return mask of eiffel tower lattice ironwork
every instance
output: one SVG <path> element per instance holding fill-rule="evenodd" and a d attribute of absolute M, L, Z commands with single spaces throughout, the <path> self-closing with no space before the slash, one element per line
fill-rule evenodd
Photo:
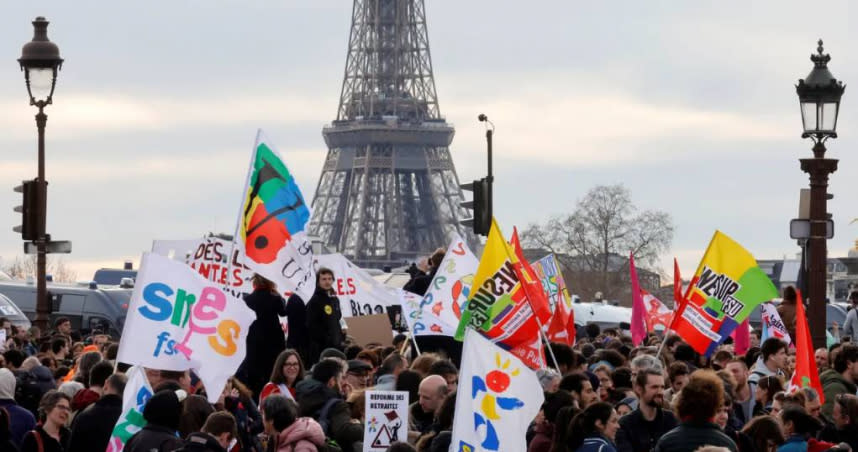
<path fill-rule="evenodd" d="M 341 252 L 359 266 L 378 268 L 403 265 L 448 243 L 451 233 L 456 231 L 472 245 L 476 240 L 471 230 L 459 222 L 471 215 L 460 206 L 463 196 L 449 149 L 455 131 L 440 114 L 433 75 L 423 0 L 355 0 L 342 90 L 336 119 L 322 131 L 329 149 L 313 201 L 313 216 L 310 223 L 310 234 L 318 237 L 327 248 Z"/>

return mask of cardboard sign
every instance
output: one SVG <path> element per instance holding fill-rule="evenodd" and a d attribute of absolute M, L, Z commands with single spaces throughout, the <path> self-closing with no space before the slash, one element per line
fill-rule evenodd
<path fill-rule="evenodd" d="M 378 343 L 384 346 L 392 345 L 393 334 L 389 318 L 387 314 L 375 314 L 362 316 L 348 317 L 344 319 L 348 328 L 348 335 L 353 337 L 358 345 L 365 346 L 370 343 Z"/>
<path fill-rule="evenodd" d="M 409 396 L 407 391 L 366 391 L 365 413 L 364 452 L 386 451 L 391 444 L 398 441 L 404 442 L 408 441 L 408 418 Z"/>

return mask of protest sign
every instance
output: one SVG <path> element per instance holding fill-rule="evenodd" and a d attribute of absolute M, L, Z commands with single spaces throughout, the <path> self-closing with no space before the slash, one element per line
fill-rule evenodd
<path fill-rule="evenodd" d="M 376 391 L 370 390 L 365 392 L 365 424 L 363 452 L 386 451 L 391 444 L 398 441 L 404 442 L 408 441 L 408 422 L 409 394 L 405 391 Z"/>
<path fill-rule="evenodd" d="M 130 302 L 117 357 L 118 361 L 157 369 L 172 370 L 194 369 L 206 387 L 209 399 L 213 404 L 220 394 L 227 379 L 232 376 L 246 355 L 246 338 L 250 324 L 255 320 L 255 314 L 241 301 L 224 292 L 218 285 L 206 280 L 195 271 L 182 263 L 155 254 L 147 253 L 143 256 L 134 290 Z"/>
<path fill-rule="evenodd" d="M 348 335 L 353 337 L 358 345 L 364 346 L 371 343 L 378 343 L 385 346 L 392 345 L 393 334 L 389 318 L 387 314 L 377 314 L 373 315 L 359 316 L 346 318 L 345 321 L 348 328 Z"/>
<path fill-rule="evenodd" d="M 563 277 L 558 263 L 554 254 L 549 254 L 538 260 L 531 263 L 531 265 L 542 285 L 551 306 L 552 312 L 555 308 L 556 300 L 562 299 L 566 304 L 567 308 L 571 308 L 571 297 Z M 563 298 L 558 297 L 559 293 Z"/>
<path fill-rule="evenodd" d="M 244 264 L 242 255 L 239 249 L 233 246 L 233 242 L 216 237 L 208 237 L 198 240 L 159 240 L 153 242 L 152 252 L 185 263 L 196 270 L 205 278 L 227 288 L 231 295 L 238 298 L 253 292 L 252 280 L 253 274 Z"/>
<path fill-rule="evenodd" d="M 146 377 L 144 368 L 140 366 L 133 366 L 126 372 L 127 380 L 122 399 L 122 411 L 111 434 L 106 452 L 119 452 L 123 450 L 125 444 L 134 434 L 142 429 L 147 423 L 142 414 L 145 405 L 154 393 Z"/>

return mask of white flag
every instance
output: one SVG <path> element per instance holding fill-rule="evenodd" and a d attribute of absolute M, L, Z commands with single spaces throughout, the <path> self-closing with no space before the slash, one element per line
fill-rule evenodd
<path fill-rule="evenodd" d="M 236 247 L 240 250 L 244 264 L 253 271 L 274 282 L 280 292 L 289 291 L 296 293 L 307 303 L 315 291 L 315 278 L 312 265 L 313 251 L 306 231 L 309 222 L 310 210 L 293 176 L 276 150 L 260 130 L 257 137 L 243 194 L 235 237 Z"/>
<path fill-rule="evenodd" d="M 429 308 L 428 303 L 424 304 L 425 298 L 413 293 L 401 289 L 398 291 L 399 297 L 399 301 L 403 310 L 402 314 L 413 336 L 440 335 L 454 337 L 457 326 L 448 324 L 435 315 Z"/>
<path fill-rule="evenodd" d="M 791 342 L 791 338 L 774 304 L 770 302 L 761 304 L 762 330 L 763 330 L 762 341 L 771 337 L 775 337 L 782 340 L 789 345 Z"/>
<path fill-rule="evenodd" d="M 216 402 L 228 378 L 233 375 L 246 355 L 246 338 L 250 324 L 255 320 L 255 314 L 240 300 L 233 298 L 218 285 L 207 280 L 187 265 L 155 254 L 144 253 L 130 302 L 117 357 L 118 361 L 163 370 L 182 370 L 193 369 L 205 386 L 210 402 Z"/>
<path fill-rule="evenodd" d="M 125 444 L 134 434 L 142 429 L 147 423 L 142 414 L 145 405 L 152 396 L 153 391 L 146 377 L 144 368 L 138 366 L 133 366 L 127 372 L 127 382 L 123 394 L 122 413 L 116 423 L 106 450 L 108 452 L 119 452 L 123 450 Z"/>
<path fill-rule="evenodd" d="M 461 367 L 452 434 L 451 451 L 499 451 L 503 444 L 503 450 L 526 450 L 526 430 L 539 411 L 544 400 L 542 389 L 536 374 L 515 356 L 494 344 L 473 329 L 468 328 L 465 334 Z"/>
<path fill-rule="evenodd" d="M 447 325 L 453 325 L 455 329 L 460 323 L 462 306 L 468 299 L 475 274 L 479 265 L 479 259 L 474 255 L 460 236 L 454 233 L 444 258 L 439 266 L 422 302 L 423 306 L 430 311 Z"/>

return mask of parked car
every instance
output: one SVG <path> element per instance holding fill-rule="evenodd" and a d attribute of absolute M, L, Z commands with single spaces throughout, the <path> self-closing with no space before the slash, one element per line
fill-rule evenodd
<path fill-rule="evenodd" d="M 826 306 L 826 327 L 830 332 L 835 321 L 840 328 L 843 327 L 847 311 L 848 310 L 838 303 L 828 303 Z M 761 329 L 762 317 L 762 308 L 760 307 L 754 309 L 749 316 L 749 322 L 752 327 L 756 329 Z M 780 304 L 782 300 L 780 299 L 776 299 L 771 302 L 776 306 Z"/>
<path fill-rule="evenodd" d="M 20 328 L 30 329 L 31 325 L 31 322 L 21 310 L 16 306 L 14 302 L 4 295 L 0 294 L 0 317 L 4 317 L 11 321 L 12 324 Z"/>
<path fill-rule="evenodd" d="M 114 337 L 120 337 L 132 291 L 128 289 L 101 289 L 94 282 L 86 285 L 49 283 L 47 288 L 52 307 L 50 318 L 51 325 L 57 317 L 66 317 L 70 319 L 73 328 L 85 334 L 93 330 L 99 330 Z M 0 293 L 9 298 L 28 319 L 34 320 L 36 311 L 36 284 L 24 281 L 13 281 L 11 282 L 0 282 Z"/>

